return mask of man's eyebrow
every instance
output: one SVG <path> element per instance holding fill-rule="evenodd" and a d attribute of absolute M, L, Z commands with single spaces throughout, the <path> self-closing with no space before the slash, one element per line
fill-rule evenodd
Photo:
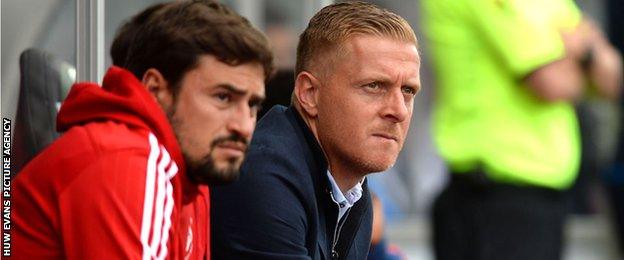
<path fill-rule="evenodd" d="M 249 100 L 250 104 L 255 105 L 262 105 L 266 100 L 266 98 L 262 96 L 257 95 L 253 95 Z"/>
<path fill-rule="evenodd" d="M 407 82 L 402 86 L 405 86 L 415 88 L 415 89 L 418 93 L 421 89 L 423 87 L 421 86 L 421 82 L 417 81 L 418 82 L 413 82 L 409 81 Z"/>
<path fill-rule="evenodd" d="M 236 86 L 226 83 L 222 83 L 216 86 L 219 88 L 221 88 L 233 93 L 234 94 L 240 96 L 247 94 L 247 91 L 236 87 Z"/>
<path fill-rule="evenodd" d="M 361 84 L 373 81 L 378 82 L 384 85 L 391 85 L 395 83 L 395 82 L 385 75 L 381 74 L 377 74 L 367 77 L 363 80 L 358 81 L 358 84 Z M 402 86 L 406 86 L 415 88 L 416 90 L 420 90 L 421 88 L 421 84 L 420 80 L 412 78 L 408 79 Z"/>
<path fill-rule="evenodd" d="M 221 88 L 226 90 L 237 96 L 243 96 L 247 94 L 249 92 L 246 90 L 241 89 L 231 84 L 226 83 L 222 83 L 222 84 L 217 85 L 217 88 Z M 263 95 L 259 95 L 252 93 L 252 99 L 256 99 L 261 103 L 265 101 L 266 97 Z"/>

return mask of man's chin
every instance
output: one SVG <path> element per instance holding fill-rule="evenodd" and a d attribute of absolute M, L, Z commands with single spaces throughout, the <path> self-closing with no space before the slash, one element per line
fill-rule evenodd
<path fill-rule="evenodd" d="M 241 163 L 237 162 L 233 162 L 215 163 L 211 159 L 210 161 L 205 162 L 200 165 L 194 165 L 189 167 L 188 172 L 189 177 L 194 183 L 198 184 L 211 185 L 221 185 L 228 184 L 235 181 L 239 179 L 240 173 L 240 167 Z"/>
<path fill-rule="evenodd" d="M 371 173 L 383 172 L 394 166 L 396 162 L 396 157 L 381 157 L 381 156 L 377 158 L 371 158 L 367 160 L 360 160 L 359 163 L 360 168 L 361 166 L 362 171 L 368 174 Z"/>
<path fill-rule="evenodd" d="M 208 171 L 204 170 L 198 171 L 192 170 L 188 172 L 190 178 L 193 182 L 197 184 L 210 185 L 212 186 L 217 185 L 223 185 L 231 183 L 238 180 L 240 173 L 238 169 L 229 169 L 221 170 L 213 169 L 212 171 Z"/>

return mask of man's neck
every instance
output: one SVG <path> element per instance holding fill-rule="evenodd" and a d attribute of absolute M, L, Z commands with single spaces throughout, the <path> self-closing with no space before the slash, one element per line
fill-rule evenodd
<path fill-rule="evenodd" d="M 353 187 L 359 182 L 363 180 L 363 177 L 367 174 L 360 173 L 356 170 L 351 169 L 342 165 L 335 160 L 338 158 L 329 158 L 323 147 L 323 145 L 319 139 L 317 129 L 317 125 L 315 121 L 306 115 L 299 106 L 295 106 L 295 107 L 302 118 L 313 134 L 316 140 L 319 144 L 328 164 L 328 168 L 334 179 L 342 192 L 344 193 Z"/>
<path fill-rule="evenodd" d="M 338 167 L 332 166 L 330 163 L 329 171 L 338 186 L 343 194 L 349 190 L 357 185 L 357 183 L 362 181 L 364 175 L 352 174 L 352 171 L 345 170 Z"/>

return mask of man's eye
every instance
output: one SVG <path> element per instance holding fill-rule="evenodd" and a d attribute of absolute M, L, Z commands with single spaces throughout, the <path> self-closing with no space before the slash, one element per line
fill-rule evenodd
<path fill-rule="evenodd" d="M 254 112 L 256 112 L 256 113 L 262 109 L 262 104 L 259 102 L 250 102 L 249 107 L 250 105 L 250 109 Z"/>
<path fill-rule="evenodd" d="M 226 93 L 218 93 L 214 95 L 215 98 L 222 102 L 229 102 L 231 99 L 231 95 L 230 95 Z"/>
<path fill-rule="evenodd" d="M 369 83 L 363 86 L 366 88 L 372 90 L 377 90 L 381 88 L 381 85 L 377 82 L 371 82 L 373 83 Z"/>
<path fill-rule="evenodd" d="M 407 86 L 406 86 L 402 87 L 403 94 L 404 93 L 410 95 L 416 95 L 417 92 L 415 88 Z"/>

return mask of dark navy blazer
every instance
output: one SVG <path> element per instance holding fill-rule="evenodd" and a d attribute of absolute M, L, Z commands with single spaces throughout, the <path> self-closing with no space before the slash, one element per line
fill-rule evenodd
<path fill-rule="evenodd" d="M 327 173 L 327 162 L 317 141 L 294 107 L 274 106 L 258 123 L 246 159 L 242 166 L 240 179 L 235 183 L 225 186 L 213 187 L 211 193 L 211 254 L 214 259 L 366 259 L 369 247 L 372 227 L 372 209 L 370 195 L 365 181 L 363 187 L 363 196 L 351 209 L 339 235 L 335 237 L 334 231 L 337 223 L 338 207 L 331 199 L 331 188 Z"/>

